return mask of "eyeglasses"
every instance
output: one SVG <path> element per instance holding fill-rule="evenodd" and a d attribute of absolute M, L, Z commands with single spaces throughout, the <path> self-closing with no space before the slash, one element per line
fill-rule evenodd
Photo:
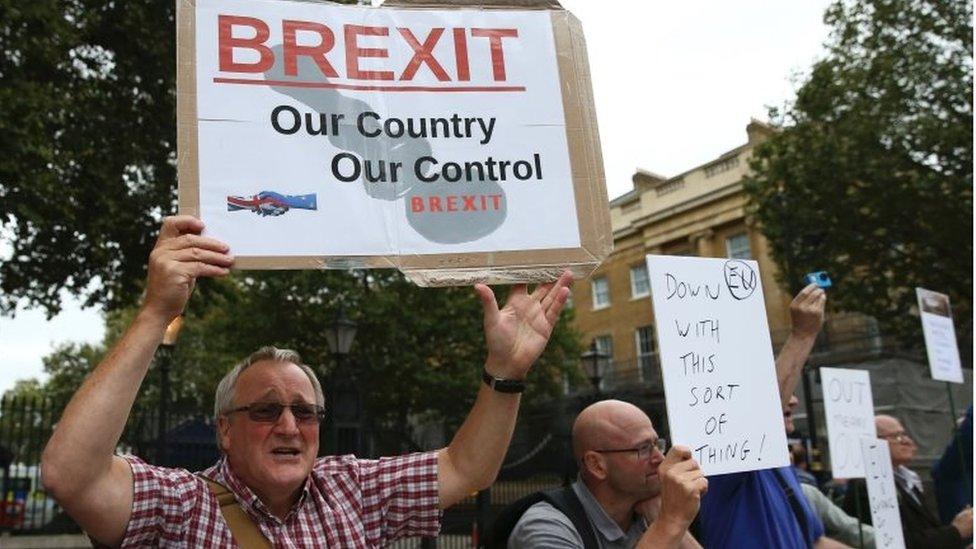
<path fill-rule="evenodd" d="M 285 408 L 289 408 L 297 423 L 319 423 L 325 418 L 325 411 L 324 407 L 313 404 L 304 403 L 286 404 L 271 402 L 258 402 L 232 409 L 226 412 L 227 415 L 238 412 L 246 411 L 250 420 L 262 423 L 273 423 L 277 422 Z"/>
<path fill-rule="evenodd" d="M 663 438 L 659 438 L 655 441 L 638 445 L 637 447 L 621 449 L 609 449 L 593 450 L 599 453 L 614 453 L 635 452 L 638 460 L 646 458 L 650 456 L 655 448 L 664 455 L 667 449 L 667 439 Z"/>
<path fill-rule="evenodd" d="M 900 432 L 891 434 L 878 436 L 882 438 L 890 440 L 896 443 L 903 444 L 910 442 L 913 442 L 912 438 L 905 432 Z"/>

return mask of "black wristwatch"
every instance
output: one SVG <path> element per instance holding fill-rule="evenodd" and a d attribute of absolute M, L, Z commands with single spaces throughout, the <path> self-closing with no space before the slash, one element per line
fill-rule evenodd
<path fill-rule="evenodd" d="M 488 373 L 487 370 L 483 370 L 483 379 L 484 383 L 494 390 L 498 392 L 511 394 L 524 392 L 525 388 L 525 382 L 522 380 L 507 379 L 497 378 Z"/>

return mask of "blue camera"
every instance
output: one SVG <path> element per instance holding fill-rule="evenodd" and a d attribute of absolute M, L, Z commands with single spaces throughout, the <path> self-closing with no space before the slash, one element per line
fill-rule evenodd
<path fill-rule="evenodd" d="M 832 286 L 832 282 L 827 272 L 825 271 L 818 271 L 806 274 L 804 278 L 804 283 L 808 285 L 812 283 L 823 289 L 829 288 Z"/>

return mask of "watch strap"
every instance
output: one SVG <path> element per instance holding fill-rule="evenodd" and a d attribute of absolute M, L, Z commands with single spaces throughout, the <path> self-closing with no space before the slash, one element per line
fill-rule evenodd
<path fill-rule="evenodd" d="M 512 394 L 521 393 L 525 391 L 525 384 L 524 380 L 507 379 L 497 378 L 488 373 L 487 370 L 483 370 L 483 374 L 482 378 L 485 384 L 497 392 Z"/>

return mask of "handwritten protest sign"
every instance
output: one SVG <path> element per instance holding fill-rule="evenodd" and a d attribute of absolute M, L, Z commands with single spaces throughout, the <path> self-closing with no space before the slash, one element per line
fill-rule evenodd
<path fill-rule="evenodd" d="M 584 277 L 609 253 L 612 238 L 584 45 L 580 23 L 564 10 L 549 10 L 546 2 L 525 2 L 526 9 L 412 9 L 339 5 L 315 1 L 221 0 L 180 0 L 178 7 L 178 103 L 180 211 L 202 218 L 209 234 L 230 244 L 238 268 L 398 268 L 418 283 L 433 285 L 464 284 L 473 280 L 518 281 L 550 279 L 565 267 Z"/>
<path fill-rule="evenodd" d="M 688 446 L 706 474 L 711 475 L 784 466 L 789 464 L 781 404 L 757 263 L 752 261 L 647 255 L 647 264 L 650 277 L 670 428 L 675 443 Z"/>
<path fill-rule="evenodd" d="M 875 531 L 875 540 L 878 547 L 901 549 L 905 547 L 889 449 L 887 441 L 879 439 L 861 439 L 861 445 L 872 520 Z"/>
<path fill-rule="evenodd" d="M 832 472 L 834 478 L 864 478 L 864 470 L 860 438 L 876 439 L 873 402 L 869 372 L 862 370 L 831 368 L 820 368 L 821 375 Z"/>
<path fill-rule="evenodd" d="M 963 384 L 964 380 L 948 295 L 921 288 L 916 288 L 916 292 L 931 375 L 936 380 Z"/>

